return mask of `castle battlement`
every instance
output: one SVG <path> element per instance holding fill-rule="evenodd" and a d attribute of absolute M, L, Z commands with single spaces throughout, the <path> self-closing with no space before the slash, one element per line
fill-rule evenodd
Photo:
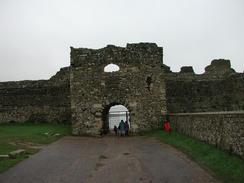
<path fill-rule="evenodd" d="M 157 44 L 153 43 L 132 43 L 134 44 L 129 44 L 128 43 L 126 47 L 119 47 L 112 45 L 107 45 L 106 47 L 99 49 L 76 48 L 71 47 L 71 66 L 75 67 L 86 66 L 93 63 L 96 64 L 103 64 L 103 63 L 107 64 L 112 63 L 121 64 L 126 63 L 137 64 L 139 63 L 144 64 L 148 64 L 153 62 L 157 62 L 158 64 L 162 64 L 163 56 L 163 49 L 162 47 L 158 47 Z"/>

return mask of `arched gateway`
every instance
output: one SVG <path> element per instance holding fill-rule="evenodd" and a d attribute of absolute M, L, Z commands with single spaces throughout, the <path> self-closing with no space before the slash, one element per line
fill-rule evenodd
<path fill-rule="evenodd" d="M 162 65 L 162 48 L 152 43 L 140 43 L 138 44 L 128 44 L 125 48 L 109 45 L 105 48 L 94 50 L 95 49 L 71 48 L 71 68 L 70 77 L 71 99 L 71 107 L 73 134 L 78 135 L 86 134 L 87 135 L 101 135 L 104 131 L 105 126 L 109 108 L 114 105 L 119 104 L 123 105 L 128 109 L 130 114 L 131 130 L 136 132 L 158 128 L 161 124 L 162 113 L 166 112 L 165 86 Z M 104 67 L 111 63 L 119 66 L 118 72 L 104 72 Z"/>

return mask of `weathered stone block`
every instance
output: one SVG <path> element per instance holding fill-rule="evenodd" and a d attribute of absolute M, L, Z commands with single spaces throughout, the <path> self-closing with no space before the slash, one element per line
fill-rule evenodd
<path fill-rule="evenodd" d="M 8 159 L 9 157 L 9 155 L 0 155 L 0 160 Z"/>
<path fill-rule="evenodd" d="M 25 154 L 27 152 L 23 149 L 18 149 L 20 150 L 13 151 L 9 153 L 9 157 L 12 158 L 16 158 L 17 156 Z"/>

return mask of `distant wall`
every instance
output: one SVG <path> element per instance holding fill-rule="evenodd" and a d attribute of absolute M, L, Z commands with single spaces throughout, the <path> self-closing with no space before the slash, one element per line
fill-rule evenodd
<path fill-rule="evenodd" d="M 184 134 L 214 145 L 220 148 L 228 151 L 238 155 L 244 158 L 244 111 L 237 112 L 223 112 L 201 113 L 185 113 L 171 114 L 170 118 L 171 122 L 174 126 L 174 130 Z"/>
<path fill-rule="evenodd" d="M 213 60 L 210 66 L 205 67 L 205 73 L 200 75 L 194 74 L 192 67 L 183 67 L 179 73 L 175 73 L 169 72 L 166 75 L 166 88 L 167 110 L 174 113 L 183 112 L 200 112 L 223 111 L 229 111 L 244 110 L 244 73 L 236 73 L 230 66 L 230 62 L 227 60 Z"/>
<path fill-rule="evenodd" d="M 8 82 L 0 82 L 0 122 L 23 122 L 27 121 L 34 122 L 59 122 L 70 121 L 70 98 L 69 75 L 69 68 L 63 68 L 54 76 L 49 80 L 30 81 Z"/>

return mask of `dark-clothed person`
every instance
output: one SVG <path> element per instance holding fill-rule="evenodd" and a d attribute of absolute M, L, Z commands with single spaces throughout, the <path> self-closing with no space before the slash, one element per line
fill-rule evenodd
<path fill-rule="evenodd" d="M 125 135 L 128 136 L 129 134 L 129 126 L 128 121 L 125 121 Z"/>
<path fill-rule="evenodd" d="M 122 119 L 119 125 L 120 133 L 121 136 L 123 136 L 125 135 L 125 124 L 123 120 Z"/>
<path fill-rule="evenodd" d="M 114 125 L 114 132 L 117 136 L 118 130 L 118 129 L 116 125 Z"/>

